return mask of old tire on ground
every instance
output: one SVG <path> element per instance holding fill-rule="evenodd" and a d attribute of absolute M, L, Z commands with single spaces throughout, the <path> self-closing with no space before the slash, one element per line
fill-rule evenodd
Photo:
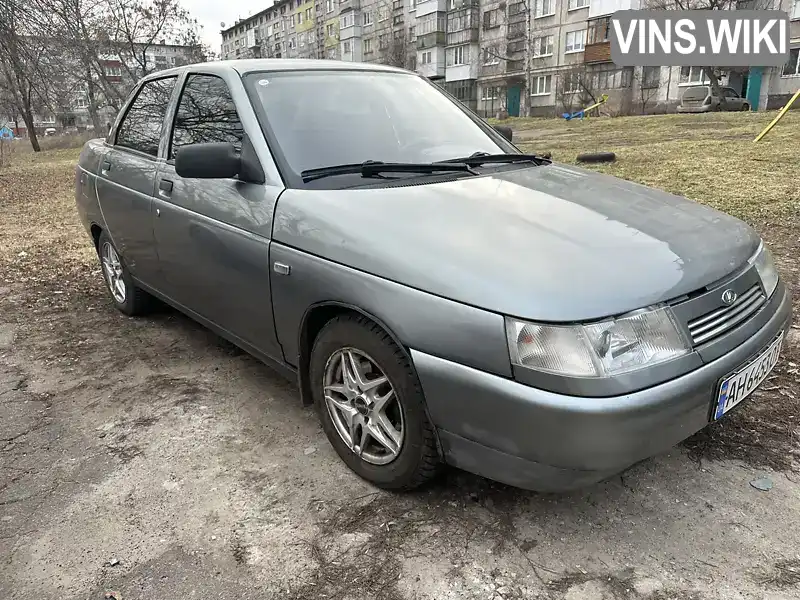
<path fill-rule="evenodd" d="M 598 152 L 596 153 L 585 153 L 577 155 L 577 162 L 584 163 L 598 163 L 611 162 L 615 161 L 616 157 L 615 153 L 611 152 Z"/>
<path fill-rule="evenodd" d="M 123 260 L 107 233 L 103 230 L 98 239 L 97 250 L 101 265 L 102 274 L 113 303 L 117 309 L 127 315 L 132 316 L 144 314 L 151 308 L 153 299 L 148 293 L 135 285 Z"/>
<path fill-rule="evenodd" d="M 335 317 L 324 326 L 314 342 L 309 369 L 313 400 L 326 435 L 339 456 L 357 475 L 383 489 L 406 490 L 418 487 L 437 475 L 440 463 L 434 430 L 427 416 L 421 386 L 405 354 L 385 331 L 365 318 L 352 315 Z"/>

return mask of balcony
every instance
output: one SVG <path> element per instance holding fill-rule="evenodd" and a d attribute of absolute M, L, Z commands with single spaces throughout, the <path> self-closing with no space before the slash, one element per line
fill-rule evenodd
<path fill-rule="evenodd" d="M 584 50 L 584 63 L 589 64 L 611 62 L 610 41 L 604 41 L 596 43 L 586 44 Z"/>
<path fill-rule="evenodd" d="M 479 8 L 479 0 L 456 0 L 456 2 L 450 4 L 448 10 L 453 11 L 470 8 Z"/>
<path fill-rule="evenodd" d="M 417 49 L 422 50 L 438 46 L 444 46 L 446 43 L 446 35 L 444 31 L 438 31 L 422 35 L 418 35 L 417 40 Z"/>
<path fill-rule="evenodd" d="M 477 43 L 479 39 L 479 31 L 477 27 L 454 32 L 448 32 L 446 41 L 447 45 L 458 45 L 470 43 Z"/>
<path fill-rule="evenodd" d="M 341 0 L 339 4 L 339 9 L 341 13 L 348 10 L 356 10 L 360 8 L 360 0 Z"/>

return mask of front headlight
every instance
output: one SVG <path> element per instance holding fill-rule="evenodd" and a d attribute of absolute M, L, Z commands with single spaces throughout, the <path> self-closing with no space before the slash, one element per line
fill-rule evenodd
<path fill-rule="evenodd" d="M 638 311 L 616 319 L 585 325 L 558 326 L 529 323 L 507 318 L 506 325 L 511 361 L 515 365 L 549 373 L 575 377 L 604 378 L 656 365 L 679 357 L 691 352 L 691 344 L 675 321 L 669 308 L 661 306 Z"/>
<path fill-rule="evenodd" d="M 779 276 L 771 254 L 762 241 L 757 252 L 750 261 L 755 267 L 761 279 L 767 298 L 769 298 L 777 287 Z"/>

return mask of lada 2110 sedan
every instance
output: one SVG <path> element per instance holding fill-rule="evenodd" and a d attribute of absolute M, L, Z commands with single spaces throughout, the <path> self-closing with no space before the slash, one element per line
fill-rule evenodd
<path fill-rule="evenodd" d="M 142 314 L 157 297 L 298 381 L 302 402 L 315 404 L 326 435 L 339 456 L 356 474 L 384 488 L 410 489 L 426 481 L 445 463 L 512 485 L 542 491 L 562 491 L 599 481 L 670 447 L 739 406 L 775 367 L 790 319 L 791 301 L 767 248 L 749 225 L 711 208 L 655 189 L 519 152 L 508 130 L 494 129 L 439 88 L 418 75 L 390 67 L 324 61 L 280 59 L 199 64 L 158 72 L 139 81 L 106 139 L 90 140 L 82 151 L 76 173 L 77 210 L 97 250 L 113 303 L 126 315 Z"/>

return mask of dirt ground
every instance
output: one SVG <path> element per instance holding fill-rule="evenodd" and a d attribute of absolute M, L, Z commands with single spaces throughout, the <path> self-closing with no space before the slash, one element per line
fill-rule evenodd
<path fill-rule="evenodd" d="M 666 454 L 646 461 L 619 476 L 586 490 L 559 496 L 524 492 L 453 470 L 422 491 L 401 495 L 378 491 L 354 476 L 332 451 L 311 410 L 302 407 L 293 384 L 186 318 L 166 308 L 145 319 L 128 319 L 113 309 L 103 287 L 97 261 L 75 215 L 71 194 L 75 149 L 22 158 L 0 172 L 0 600 L 82 599 L 273 598 L 296 600 L 316 598 L 408 600 L 417 599 L 712 600 L 800 598 L 800 321 L 797 317 L 781 362 L 759 392 L 740 410 Z M 796 298 L 800 295 L 800 204 L 795 170 L 774 172 L 780 183 L 753 200 L 764 205 L 744 214 L 765 235 Z M 635 168 L 662 177 L 655 162 L 649 169 L 620 160 L 618 175 Z M 562 142 L 557 121 L 549 135 L 555 146 Z M 760 478 L 772 488 L 761 492 L 750 483 Z M 603 133 L 604 148 L 624 147 Z"/>

